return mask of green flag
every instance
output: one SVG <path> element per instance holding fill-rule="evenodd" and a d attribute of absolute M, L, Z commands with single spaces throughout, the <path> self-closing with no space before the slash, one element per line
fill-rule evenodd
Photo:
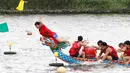
<path fill-rule="evenodd" d="M 0 32 L 8 32 L 9 30 L 8 31 L 8 26 L 6 22 L 1 24 L 0 25 Z"/>

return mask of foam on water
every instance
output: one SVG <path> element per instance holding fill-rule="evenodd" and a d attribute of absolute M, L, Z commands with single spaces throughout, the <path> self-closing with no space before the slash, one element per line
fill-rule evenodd
<path fill-rule="evenodd" d="M 88 38 L 89 43 L 96 44 L 97 41 L 101 39 L 102 40 L 108 42 L 108 43 L 116 48 L 118 48 L 118 43 L 123 42 L 128 39 L 130 39 L 130 32 L 129 34 L 130 28 L 130 18 L 129 20 L 130 15 L 36 15 L 18 16 L 11 16 L 7 15 L 5 16 L 0 16 L 0 23 L 4 22 L 8 22 L 9 30 L 11 32 L 4 33 L 0 33 L 0 73 L 55 73 L 57 68 L 48 66 L 49 63 L 55 62 L 55 58 L 52 53 L 48 47 L 42 46 L 39 40 L 40 35 L 39 35 L 38 31 L 34 26 L 35 21 L 37 21 L 40 16 L 44 17 L 43 18 L 43 21 L 49 28 L 53 30 L 59 34 L 59 36 L 64 36 L 68 38 L 68 40 L 72 42 L 76 40 L 78 35 L 80 35 L 84 36 L 84 40 Z M 116 66 L 113 68 L 103 68 L 103 66 L 98 63 L 87 63 L 87 65 L 85 66 L 80 66 L 79 68 L 67 67 L 67 73 L 116 73 L 128 73 L 130 70 L 129 68 L 127 68 L 120 66 Z M 17 52 L 17 54 L 12 56 L 4 55 L 3 52 L 8 51 L 9 46 L 8 48 L 7 42 L 11 41 L 13 42 L 12 50 Z M 27 30 L 33 31 L 33 35 L 31 36 L 26 35 Z M 67 54 L 70 47 L 62 51 L 66 53 Z M 58 62 L 64 62 L 62 61 L 58 59 Z M 69 64 L 65 63 L 66 67 L 67 66 Z"/>

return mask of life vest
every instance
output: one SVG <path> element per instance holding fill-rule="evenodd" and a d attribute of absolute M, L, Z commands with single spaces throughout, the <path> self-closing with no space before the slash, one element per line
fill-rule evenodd
<path fill-rule="evenodd" d="M 91 59 L 96 57 L 96 52 L 97 54 L 96 48 L 90 47 L 86 47 L 83 49 L 83 53 L 84 51 L 85 53 L 86 58 L 91 58 Z"/>
<path fill-rule="evenodd" d="M 70 56 L 73 55 L 77 54 L 81 48 L 81 46 L 79 46 L 79 42 L 77 41 L 75 42 L 74 42 L 70 50 L 69 49 Z"/>

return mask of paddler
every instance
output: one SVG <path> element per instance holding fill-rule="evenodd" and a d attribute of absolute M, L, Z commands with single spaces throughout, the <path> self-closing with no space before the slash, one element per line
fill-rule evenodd
<path fill-rule="evenodd" d="M 97 43 L 98 46 L 91 46 L 93 47 L 97 49 L 97 50 L 101 50 L 101 45 L 103 41 L 101 40 L 100 39 Z"/>
<path fill-rule="evenodd" d="M 124 63 L 126 67 L 130 67 L 128 65 L 130 62 L 130 41 L 128 40 L 124 42 L 124 46 L 123 49 L 118 49 L 123 52 L 124 52 L 124 56 L 123 57 Z"/>
<path fill-rule="evenodd" d="M 85 53 L 82 52 L 81 55 L 79 52 L 82 46 L 85 47 L 86 47 L 87 43 L 88 42 L 83 41 L 83 37 L 82 36 L 78 36 L 78 40 L 73 43 L 71 49 L 70 47 L 69 53 L 71 57 L 78 57 L 82 55 L 82 56 L 85 60 Z"/>
<path fill-rule="evenodd" d="M 40 34 L 44 37 L 52 38 L 56 40 L 58 43 L 65 42 L 69 44 L 70 44 L 70 42 L 64 39 L 62 39 L 58 36 L 56 32 L 51 31 L 50 29 L 45 26 L 46 25 L 41 22 L 41 21 L 39 22 L 35 22 L 35 25 L 38 30 L 39 30 Z"/>
<path fill-rule="evenodd" d="M 124 53 L 121 52 L 123 51 L 119 50 L 122 49 L 126 46 L 123 45 L 125 44 L 121 42 L 121 43 L 118 44 L 118 48 L 119 47 L 117 51 L 118 52 L 120 52 L 121 53 L 120 57 L 122 59 L 123 59 Z"/>
<path fill-rule="evenodd" d="M 107 43 L 106 42 L 102 42 L 101 47 L 101 49 L 99 57 L 100 58 L 102 59 L 99 61 L 103 62 L 105 60 L 110 60 L 110 64 L 111 63 L 113 62 L 111 61 L 118 60 L 118 56 L 116 50 L 115 51 L 114 47 L 107 45 Z M 106 55 L 102 56 L 103 52 L 105 54 Z"/>

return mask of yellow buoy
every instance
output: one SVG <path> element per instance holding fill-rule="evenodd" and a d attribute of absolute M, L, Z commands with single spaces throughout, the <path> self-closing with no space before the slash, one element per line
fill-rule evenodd
<path fill-rule="evenodd" d="M 19 11 L 23 11 L 24 7 L 24 0 L 20 0 L 19 5 L 15 8 Z"/>
<path fill-rule="evenodd" d="M 56 57 L 58 57 L 58 52 L 55 52 L 54 55 Z"/>
<path fill-rule="evenodd" d="M 9 42 L 8 45 L 9 46 L 11 47 L 12 46 L 12 42 Z"/>
<path fill-rule="evenodd" d="M 66 73 L 66 68 L 62 66 L 57 69 L 57 73 Z"/>

